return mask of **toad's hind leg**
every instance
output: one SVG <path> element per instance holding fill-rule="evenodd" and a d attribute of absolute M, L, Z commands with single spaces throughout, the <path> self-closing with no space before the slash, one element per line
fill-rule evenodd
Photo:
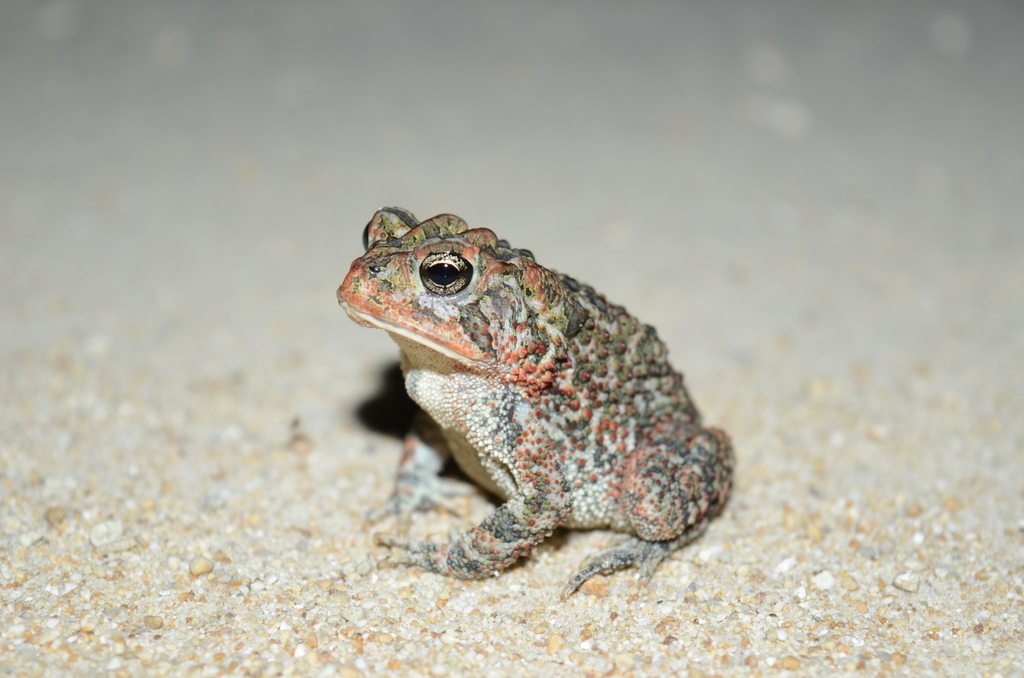
<path fill-rule="evenodd" d="M 618 497 L 618 508 L 623 518 L 623 527 L 635 535 L 619 546 L 599 552 L 569 581 L 562 594 L 563 599 L 593 575 L 631 566 L 639 566 L 638 580 L 641 585 L 646 584 L 661 562 L 670 552 L 687 544 L 704 532 L 708 522 L 719 510 L 731 491 L 733 459 L 732 447 L 727 434 L 717 429 L 703 429 L 686 437 L 682 444 L 675 441 L 666 442 L 663 435 L 652 436 L 653 443 L 637 447 L 622 466 Z"/>
<path fill-rule="evenodd" d="M 630 454 L 622 468 L 618 508 L 628 521 L 632 533 L 646 541 L 666 541 L 675 539 L 714 516 L 728 496 L 731 489 L 733 461 L 732 445 L 727 435 L 719 429 L 701 429 L 685 438 L 682 442 L 664 442 L 664 434 L 653 436 L 654 444 L 639 446 Z"/>

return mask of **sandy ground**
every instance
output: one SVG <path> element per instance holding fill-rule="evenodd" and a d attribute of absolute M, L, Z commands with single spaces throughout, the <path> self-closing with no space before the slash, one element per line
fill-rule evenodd
<path fill-rule="evenodd" d="M 0 5 L 0 672 L 15 675 L 794 675 L 1024 676 L 1024 10 L 1012 1 L 589 3 L 11 2 Z M 631 571 L 598 578 L 564 604 L 559 587 L 587 554 L 616 540 L 608 531 L 561 533 L 501 577 L 469 583 L 399 568 L 375 569 L 386 550 L 373 544 L 360 516 L 387 496 L 401 443 L 384 429 L 400 413 L 378 397 L 397 350 L 382 332 L 357 327 L 335 305 L 334 295 L 374 209 L 394 203 L 425 217 L 448 210 L 532 250 L 542 263 L 587 281 L 658 328 L 708 421 L 729 429 L 738 445 L 737 487 L 728 508 L 702 539 L 663 564 L 647 589 L 637 591 Z M 438 540 L 485 517 L 492 506 L 478 494 L 466 501 L 464 515 L 419 515 L 412 534 Z"/>

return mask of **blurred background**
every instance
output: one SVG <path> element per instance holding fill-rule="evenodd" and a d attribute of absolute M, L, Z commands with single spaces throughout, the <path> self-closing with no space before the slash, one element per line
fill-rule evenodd
<path fill-rule="evenodd" d="M 450 211 L 536 252 L 542 262 L 591 283 L 663 331 L 686 370 L 700 372 L 708 361 L 751 361 L 781 342 L 826 368 L 836 353 L 902 361 L 950 333 L 981 351 L 1022 335 L 1021 317 L 994 316 L 992 295 L 1020 295 L 1024 156 L 1024 10 L 1017 2 L 544 2 L 152 2 L 12 0 L 0 6 L 0 235 L 0 288 L 7 318 L 0 336 L 4 349 L 46 345 L 69 335 L 96 337 L 99 344 L 202 348 L 161 358 L 174 363 L 253 361 L 278 341 L 301 349 L 340 334 L 379 344 L 378 336 L 348 328 L 332 294 L 358 249 L 360 228 L 382 205 L 402 205 L 422 217 Z"/>
<path fill-rule="evenodd" d="M 1022 346 L 1022 319 L 996 313 L 1000 299 L 1021 297 L 1024 199 L 1024 9 L 1016 2 L 593 2 L 152 2 L 11 0 L 0 7 L 0 286 L 5 314 L 0 345 L 7 351 L 46 346 L 72 335 L 129 357 L 161 351 L 164 364 L 249 365 L 277 351 L 311 351 L 336 362 L 339 341 L 381 347 L 380 337 L 351 326 L 334 305 L 333 292 L 358 251 L 361 228 L 378 206 L 400 204 L 422 217 L 450 211 L 536 252 L 541 262 L 589 282 L 661 329 L 684 369 L 700 375 L 717 361 L 746 363 L 783 354 L 825 371 L 852 360 L 908 362 L 933 352 L 936 361 L 963 360 L 1009 342 Z M 936 337 L 952 335 L 974 351 L 947 356 Z"/>

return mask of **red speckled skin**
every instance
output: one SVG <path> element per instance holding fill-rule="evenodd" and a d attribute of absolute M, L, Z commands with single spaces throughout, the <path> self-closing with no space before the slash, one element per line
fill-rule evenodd
<path fill-rule="evenodd" d="M 654 331 L 588 287 L 539 265 L 529 251 L 514 249 L 486 229 L 470 229 L 459 217 L 444 215 L 419 223 L 406 211 L 387 207 L 376 214 L 366 229 L 367 252 L 355 261 L 338 292 L 339 303 L 357 323 L 388 330 L 399 344 L 407 390 L 441 432 L 433 437 L 437 455 L 452 453 L 468 475 L 506 500 L 490 517 L 452 543 L 442 545 L 382 534 L 381 542 L 406 549 L 406 554 L 389 559 L 453 576 L 472 578 L 494 574 L 529 552 L 558 526 L 585 528 L 606 527 L 631 535 L 624 545 L 600 553 L 568 583 L 564 596 L 598 572 L 637 564 L 645 583 L 667 553 L 697 537 L 727 498 L 731 488 L 733 457 L 729 438 L 720 430 L 704 428 L 680 376 L 668 363 L 666 349 Z M 415 437 L 409 440 L 394 497 L 376 517 L 444 504 L 433 477 L 439 459 Z M 431 264 L 439 258 L 462 267 L 435 268 Z M 455 282 L 438 293 L 435 279 Z"/>

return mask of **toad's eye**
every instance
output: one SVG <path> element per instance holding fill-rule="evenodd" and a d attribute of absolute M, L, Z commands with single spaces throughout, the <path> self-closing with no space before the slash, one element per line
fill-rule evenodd
<path fill-rule="evenodd" d="M 366 225 L 363 231 L 362 236 L 362 243 L 364 251 L 369 249 L 369 232 L 372 221 Z"/>
<path fill-rule="evenodd" d="M 452 252 L 439 252 L 427 256 L 420 267 L 421 280 L 428 291 L 436 295 L 447 296 L 456 294 L 466 288 L 473 276 L 473 267 L 465 258 Z"/>

